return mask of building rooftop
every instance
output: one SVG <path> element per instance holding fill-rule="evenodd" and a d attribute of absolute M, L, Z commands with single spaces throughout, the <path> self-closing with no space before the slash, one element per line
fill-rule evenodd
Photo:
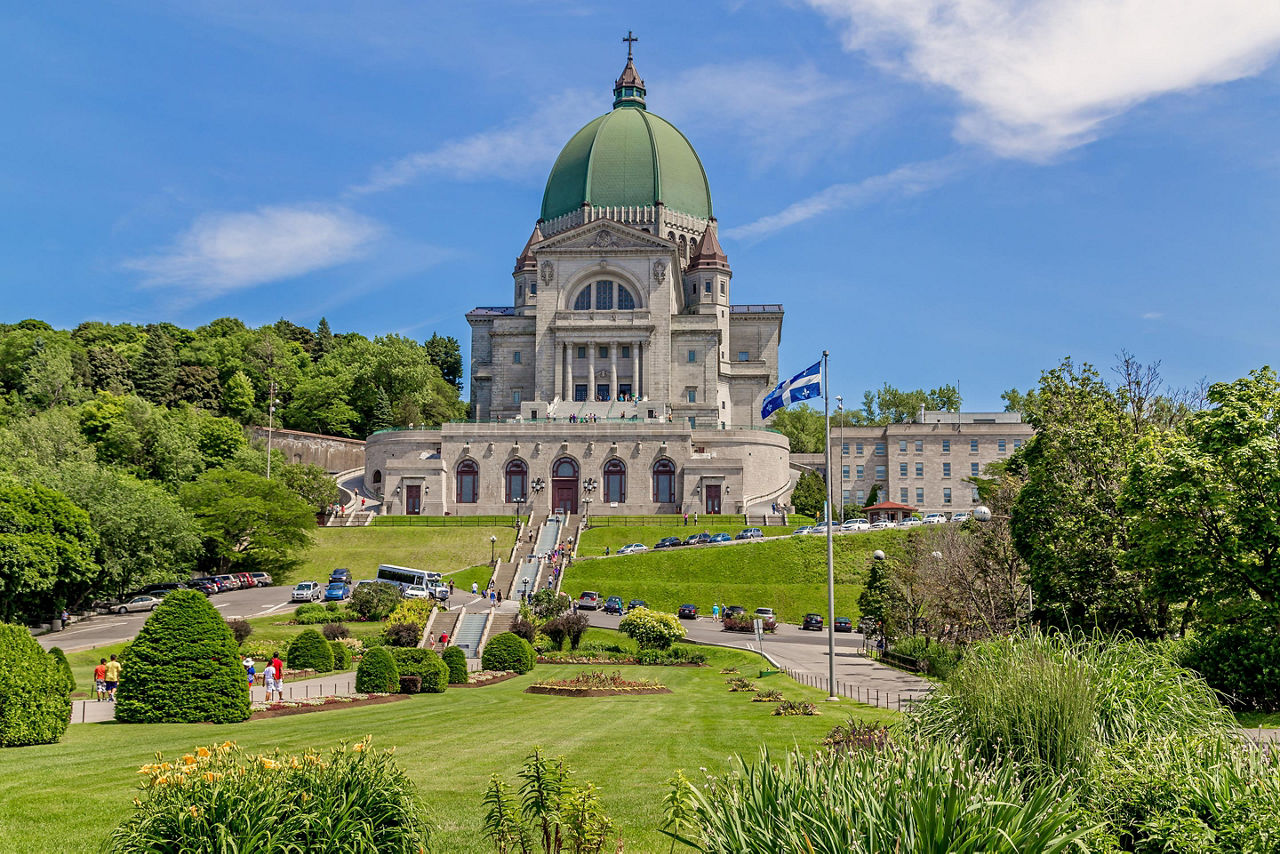
<path fill-rule="evenodd" d="M 783 313 L 783 308 L 782 304 L 744 304 L 730 306 L 730 310 L 731 314 L 746 314 Z"/>
<path fill-rule="evenodd" d="M 476 307 L 467 313 L 466 317 L 503 316 L 513 315 L 516 308 L 507 306 L 497 307 Z"/>

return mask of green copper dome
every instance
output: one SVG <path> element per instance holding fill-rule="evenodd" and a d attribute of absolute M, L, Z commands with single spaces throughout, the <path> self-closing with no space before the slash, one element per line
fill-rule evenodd
<path fill-rule="evenodd" d="M 661 201 L 667 208 L 709 220 L 713 212 L 708 182 L 699 157 L 683 134 L 670 123 L 644 109 L 644 86 L 629 61 L 615 88 L 615 110 L 592 121 L 575 134 L 560 153 L 551 172 L 544 193 L 541 216 L 544 221 L 577 210 L 585 203 L 595 206 L 651 206 Z"/>

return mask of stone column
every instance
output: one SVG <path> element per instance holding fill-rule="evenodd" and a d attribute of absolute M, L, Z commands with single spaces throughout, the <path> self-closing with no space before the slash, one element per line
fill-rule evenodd
<path fill-rule="evenodd" d="M 574 393 L 574 382 L 573 365 L 575 353 L 575 345 L 571 342 L 567 342 L 565 354 L 568 357 L 565 365 L 565 392 L 564 399 L 572 402 Z"/>
<path fill-rule="evenodd" d="M 595 367 L 596 345 L 594 341 L 587 341 L 588 367 L 588 380 L 587 401 L 595 401 Z"/>
<path fill-rule="evenodd" d="M 564 351 L 564 347 L 563 343 L 557 342 L 555 346 L 554 383 L 552 394 L 553 397 L 559 397 L 562 402 L 565 398 L 563 391 L 564 387 L 563 383 Z"/>
<path fill-rule="evenodd" d="M 638 340 L 632 344 L 632 394 L 638 401 L 642 396 L 640 382 L 640 348 L 641 344 Z"/>
<path fill-rule="evenodd" d="M 610 344 L 610 396 L 611 400 L 617 400 L 617 366 L 618 344 L 614 342 Z"/>

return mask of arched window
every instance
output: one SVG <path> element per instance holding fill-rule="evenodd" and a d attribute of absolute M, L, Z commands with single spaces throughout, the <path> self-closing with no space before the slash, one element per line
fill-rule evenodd
<path fill-rule="evenodd" d="M 657 461 L 653 467 L 653 496 L 652 500 L 656 503 L 675 503 L 675 477 L 676 469 L 674 464 L 669 460 L 664 458 Z"/>
<path fill-rule="evenodd" d="M 688 254 L 688 248 L 685 236 L 683 234 L 679 236 L 678 242 L 679 248 L 679 253 L 682 260 L 687 260 Z"/>
<path fill-rule="evenodd" d="M 603 280 L 595 282 L 595 308 L 598 310 L 613 310 L 614 282 Z"/>
<path fill-rule="evenodd" d="M 553 477 L 562 478 L 575 478 L 578 474 L 578 468 L 576 463 L 571 459 L 566 457 L 557 461 L 553 469 Z"/>
<path fill-rule="evenodd" d="M 617 297 L 618 309 L 626 311 L 633 310 L 636 308 L 635 300 L 633 295 L 629 289 L 619 284 Z"/>
<path fill-rule="evenodd" d="M 528 472 L 527 465 L 521 459 L 514 459 L 507 464 L 505 471 L 505 502 L 510 503 L 527 499 L 527 492 Z"/>
<path fill-rule="evenodd" d="M 591 288 L 589 285 L 580 291 L 576 298 L 573 306 L 573 310 L 590 310 L 591 306 Z"/>
<path fill-rule="evenodd" d="M 372 477 L 372 484 L 381 484 L 382 480 L 382 472 L 379 470 L 375 470 Z"/>
<path fill-rule="evenodd" d="M 620 459 L 614 458 L 606 463 L 603 469 L 603 501 L 608 502 L 626 503 L 626 466 Z"/>
<path fill-rule="evenodd" d="M 457 495 L 456 499 L 457 503 L 478 503 L 478 466 L 473 460 L 465 460 L 457 467 Z"/>

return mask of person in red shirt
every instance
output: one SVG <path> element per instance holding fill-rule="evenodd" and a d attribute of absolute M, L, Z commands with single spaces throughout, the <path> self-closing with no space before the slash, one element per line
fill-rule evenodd
<path fill-rule="evenodd" d="M 93 674 L 96 696 L 97 701 L 102 701 L 106 695 L 106 668 L 107 660 L 103 657 L 95 668 Z"/>
<path fill-rule="evenodd" d="M 283 679 L 283 670 L 284 664 L 277 654 L 272 657 L 271 666 L 275 674 L 274 687 L 278 700 L 283 700 L 283 693 L 282 689 Z M 268 702 L 271 698 L 269 690 L 267 697 Z"/>

